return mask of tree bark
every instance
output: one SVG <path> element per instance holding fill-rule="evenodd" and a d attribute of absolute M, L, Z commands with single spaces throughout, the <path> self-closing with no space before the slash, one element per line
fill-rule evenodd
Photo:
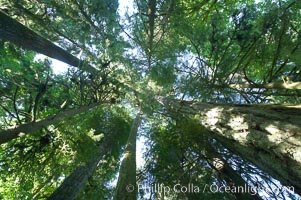
<path fill-rule="evenodd" d="M 257 88 L 274 89 L 285 89 L 296 90 L 300 90 L 301 88 L 301 82 L 294 82 L 288 83 L 278 82 L 280 83 L 276 83 L 260 84 L 251 84 L 247 83 L 239 84 L 230 84 L 225 87 L 227 87 L 236 89 L 245 88 Z"/>
<path fill-rule="evenodd" d="M 100 152 L 100 154 L 97 158 L 99 159 L 95 159 L 90 162 L 83 165 L 78 166 L 72 173 L 71 175 L 67 177 L 64 181 L 55 191 L 49 198 L 46 199 L 51 200 L 75 200 L 78 195 L 82 187 L 84 186 L 88 179 L 93 173 L 97 167 L 98 162 L 102 160 L 103 152 Z"/>
<path fill-rule="evenodd" d="M 112 148 L 118 144 L 118 135 L 121 133 L 112 133 L 109 135 L 105 136 L 104 140 L 101 145 L 100 145 L 96 155 L 88 162 L 84 164 L 77 167 L 51 195 L 51 196 L 46 199 L 51 200 L 75 200 L 81 190 L 84 186 L 88 179 L 88 178 L 92 176 L 94 172 L 101 163 L 105 156 L 109 154 L 111 152 Z"/>
<path fill-rule="evenodd" d="M 50 125 L 53 124 L 57 123 L 67 118 L 69 118 L 75 115 L 80 113 L 85 112 L 99 105 L 100 104 L 94 104 L 87 106 L 83 106 L 77 109 L 75 109 L 64 111 L 54 115 L 49 116 L 43 119 L 37 120 L 34 122 L 23 124 L 20 125 L 15 128 L 0 131 L 0 144 L 2 144 L 11 141 L 11 140 L 25 135 L 41 129 Z"/>
<path fill-rule="evenodd" d="M 208 163 L 219 173 L 223 176 L 223 178 L 228 184 L 229 185 L 233 184 L 234 190 L 238 188 L 245 188 L 243 189 L 251 188 L 246 181 L 242 178 L 240 174 L 239 174 L 234 170 L 232 168 L 221 155 L 217 152 L 209 141 L 205 144 L 206 152 L 207 157 L 208 155 Z M 254 190 L 254 193 L 248 193 L 249 189 L 244 191 L 232 193 L 239 199 L 249 200 L 254 199 L 260 199 L 255 192 Z M 217 163 L 223 166 L 219 170 L 218 168 L 214 162 L 216 162 L 217 161 L 221 163 Z"/>
<path fill-rule="evenodd" d="M 86 183 L 88 179 L 92 176 L 94 172 L 101 163 L 101 162 L 104 158 L 106 155 L 110 154 L 110 153 L 114 147 L 115 148 L 120 145 L 120 141 L 119 139 L 120 137 L 121 139 L 119 131 L 115 133 L 111 133 L 105 136 L 105 137 L 101 144 L 98 148 L 99 148 L 95 155 L 95 156 L 92 157 L 90 161 L 84 164 L 77 167 L 64 181 L 51 195 L 51 196 L 46 199 L 51 200 L 71 200 L 76 199 L 79 193 Z"/>
<path fill-rule="evenodd" d="M 118 180 L 117 185 L 116 193 L 114 197 L 114 200 L 133 200 L 137 199 L 136 175 L 136 141 L 138 129 L 140 125 L 141 121 L 141 113 L 139 112 L 136 117 L 132 125 L 130 133 L 125 150 L 123 159 L 120 167 Z"/>
<path fill-rule="evenodd" d="M 215 137 L 222 143 L 232 147 L 230 150 L 234 149 L 243 157 L 247 158 L 254 162 L 257 166 L 267 172 L 287 186 L 294 186 L 295 191 L 301 194 L 301 105 L 237 105 L 202 103 L 191 101 L 184 101 L 164 99 L 163 102 L 169 111 L 191 117 L 205 127 L 211 131 L 211 137 Z"/>
<path fill-rule="evenodd" d="M 150 70 L 151 64 L 151 59 L 153 50 L 154 36 L 155 25 L 155 21 L 156 15 L 155 17 L 156 8 L 156 4 L 157 4 L 156 0 L 149 0 L 148 3 L 148 11 L 147 11 L 149 22 L 149 28 L 148 33 L 147 33 L 149 38 L 148 39 L 147 55 L 148 59 L 148 66 Z"/>
<path fill-rule="evenodd" d="M 82 67 L 82 61 L 69 53 L 60 47 L 57 46 L 51 42 L 23 25 L 5 14 L 0 10 L 0 38 L 4 40 L 4 41 L 8 41 L 13 43 L 26 49 L 32 50 L 38 53 L 40 53 L 50 57 L 61 61 L 67 64 L 71 65 L 75 67 Z M 89 66 L 85 66 L 85 70 L 94 73 L 98 71 L 94 67 L 87 65 Z"/>

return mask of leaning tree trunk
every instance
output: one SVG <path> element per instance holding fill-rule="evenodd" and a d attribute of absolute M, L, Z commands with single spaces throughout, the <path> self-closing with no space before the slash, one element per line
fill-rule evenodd
<path fill-rule="evenodd" d="M 247 83 L 235 84 L 231 84 L 224 86 L 227 87 L 236 89 L 247 88 L 255 88 L 272 89 L 285 89 L 296 90 L 300 90 L 301 88 L 301 82 L 288 82 L 290 83 L 282 82 L 277 82 L 279 83 L 275 83 L 259 84 L 251 84 Z"/>
<path fill-rule="evenodd" d="M 83 165 L 78 166 L 64 181 L 51 195 L 51 196 L 46 199 L 50 200 L 72 200 L 76 199 L 76 198 L 83 187 L 87 181 L 89 177 L 91 177 L 98 166 L 104 158 L 107 154 L 108 155 L 115 146 L 118 145 L 120 136 L 118 132 L 116 133 L 112 133 L 106 136 L 105 135 L 104 141 L 103 141 L 94 157 L 88 162 Z"/>
<path fill-rule="evenodd" d="M 259 167 L 287 186 L 293 186 L 296 192 L 301 194 L 301 105 L 240 105 L 220 104 L 202 103 L 191 101 L 182 101 L 169 99 L 165 99 L 161 102 L 168 108 L 170 112 L 175 112 L 179 115 L 182 114 L 192 118 L 211 131 L 210 136 L 217 139 L 229 149 L 252 161 Z"/>
<path fill-rule="evenodd" d="M 140 125 L 141 121 L 141 113 L 138 113 L 132 125 L 131 129 L 125 150 L 123 159 L 120 167 L 118 180 L 117 185 L 116 193 L 114 197 L 115 200 L 135 200 L 137 197 L 136 176 L 136 141 L 138 129 Z"/>
<path fill-rule="evenodd" d="M 87 181 L 88 179 L 93 173 L 96 169 L 99 162 L 100 161 L 102 160 L 105 153 L 108 149 L 101 148 L 101 149 L 98 153 L 97 157 L 90 161 L 90 162 L 86 163 L 83 165 L 78 166 L 64 181 L 49 198 L 46 199 L 50 200 L 75 200 L 78 195 L 80 191 Z"/>
<path fill-rule="evenodd" d="M 43 119 L 37 120 L 34 122 L 23 124 L 20 125 L 15 128 L 0 131 L 0 144 L 2 144 L 11 141 L 11 140 L 27 134 L 29 134 L 48 126 L 59 122 L 63 120 L 74 116 L 80 113 L 85 112 L 99 105 L 100 104 L 94 104 L 87 106 L 83 106 L 79 108 L 65 111 L 59 113 L 54 115 L 49 116 Z"/>
<path fill-rule="evenodd" d="M 38 53 L 40 53 L 50 57 L 61 61 L 67 64 L 71 65 L 75 67 L 81 67 L 82 61 L 69 53 L 33 31 L 23 25 L 5 14 L 0 10 L 0 38 L 5 41 L 9 41 L 13 43 L 26 49 L 32 50 Z M 88 66 L 84 66 L 86 71 L 93 73 L 97 73 L 97 70 L 91 66 L 87 65 Z"/>

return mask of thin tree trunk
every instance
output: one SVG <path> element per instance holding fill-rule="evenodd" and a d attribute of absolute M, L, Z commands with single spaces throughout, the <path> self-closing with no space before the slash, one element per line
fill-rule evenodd
<path fill-rule="evenodd" d="M 95 104 L 94 104 L 87 106 L 83 106 L 79 108 L 65 111 L 59 113 L 54 115 L 49 116 L 43 119 L 37 120 L 34 122 L 23 124 L 20 125 L 15 128 L 0 131 L 0 144 L 2 144 L 11 141 L 11 140 L 25 135 L 41 129 L 50 125 L 53 124 L 57 123 L 67 118 L 73 117 L 73 116 L 83 112 L 85 112 L 99 105 L 99 103 Z"/>
<path fill-rule="evenodd" d="M 285 89 L 296 90 L 300 90 L 301 88 L 301 82 L 294 82 L 288 83 L 278 82 L 280 83 L 276 83 L 260 84 L 251 84 L 247 83 L 237 84 L 230 84 L 225 86 L 227 87 L 236 89 L 245 88 L 257 88 L 274 89 Z"/>
<path fill-rule="evenodd" d="M 148 33 L 147 33 L 149 38 L 148 41 L 147 53 L 148 61 L 148 66 L 150 70 L 151 64 L 151 59 L 153 50 L 154 36 L 155 25 L 155 21 L 156 15 L 155 17 L 156 8 L 156 4 L 157 4 L 156 0 L 149 0 L 148 3 L 148 11 L 149 27 Z"/>
<path fill-rule="evenodd" d="M 116 193 L 114 199 L 117 200 L 133 200 L 137 199 L 136 175 L 136 141 L 138 129 L 140 125 L 141 121 L 141 113 L 139 112 L 136 117 L 132 125 L 130 133 L 125 150 L 123 159 L 120 167 L 118 180 L 117 185 Z"/>
<path fill-rule="evenodd" d="M 71 65 L 75 67 L 81 67 L 82 61 L 69 53 L 63 49 L 57 46 L 48 40 L 42 37 L 38 34 L 23 25 L 5 14 L 0 10 L 0 38 L 5 41 L 9 41 L 13 43 L 26 49 L 29 49 L 42 54 L 61 61 L 67 64 Z M 89 66 L 85 66 L 85 70 L 90 71 L 88 72 L 94 73 L 98 71 L 91 66 L 87 65 Z"/>
<path fill-rule="evenodd" d="M 242 157 L 249 158 L 253 156 L 254 163 L 259 167 L 269 173 L 284 184 L 288 186 L 293 186 L 298 193 L 301 194 L 301 105 L 243 105 L 215 104 L 164 99 L 163 102 L 170 112 L 176 112 L 177 115 L 184 115 L 192 117 L 205 127 L 211 131 L 212 136 L 218 139 L 222 144 L 227 142 L 228 146 L 236 146 L 238 151 Z"/>
<path fill-rule="evenodd" d="M 268 97 L 269 96 L 278 96 L 293 97 L 301 97 L 301 94 L 295 93 L 281 93 L 273 92 L 275 93 L 261 92 L 248 92 L 243 94 L 258 95 L 260 95 Z"/>

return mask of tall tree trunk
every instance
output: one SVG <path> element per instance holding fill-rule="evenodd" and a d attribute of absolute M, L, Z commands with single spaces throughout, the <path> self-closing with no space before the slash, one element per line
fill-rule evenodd
<path fill-rule="evenodd" d="M 245 190 L 246 191 L 236 192 L 234 194 L 237 198 L 238 199 L 260 199 L 255 192 L 252 194 L 247 192 L 250 187 L 246 181 L 242 178 L 240 174 L 239 174 L 234 170 L 232 168 L 221 155 L 217 152 L 209 141 L 208 141 L 205 146 L 206 150 L 206 154 L 208 161 L 209 164 L 219 173 L 223 176 L 222 178 L 227 182 L 229 186 L 233 183 L 234 191 L 238 188 L 244 188 Z"/>
<path fill-rule="evenodd" d="M 120 138 L 119 132 L 115 132 L 105 136 L 105 138 L 94 157 L 88 162 L 83 165 L 78 166 L 64 181 L 51 195 L 51 196 L 46 199 L 51 200 L 72 200 L 76 199 L 76 198 L 83 187 L 87 181 L 89 177 L 91 177 L 99 165 L 106 155 L 108 155 L 111 151 L 119 142 L 118 138 Z"/>
<path fill-rule="evenodd" d="M 73 116 L 83 112 L 85 112 L 99 105 L 99 103 L 95 104 L 94 104 L 87 106 L 83 106 L 79 108 L 65 111 L 59 113 L 54 115 L 49 116 L 43 119 L 37 120 L 34 122 L 32 122 L 20 125 L 15 128 L 0 131 L 0 144 L 2 144 L 11 141 L 11 140 L 25 135 L 41 129 L 50 125 L 53 124 L 57 123 L 67 118 L 73 117 Z"/>
<path fill-rule="evenodd" d="M 114 199 L 117 200 L 133 200 L 137 199 L 136 175 L 136 141 L 138 129 L 140 125 L 141 121 L 141 113 L 139 112 L 136 117 L 132 125 L 130 133 L 125 150 L 123 159 L 120 167 L 118 180 L 117 185 L 116 193 Z"/>
<path fill-rule="evenodd" d="M 156 4 L 157 4 L 156 0 L 149 0 L 148 3 L 148 11 L 147 11 L 149 22 L 149 28 L 148 33 L 147 33 L 149 38 L 148 39 L 147 56 L 148 64 L 149 70 L 151 66 L 151 59 L 153 51 L 154 35 L 155 26 L 155 22 L 156 14 L 155 16 L 156 8 Z"/>
<path fill-rule="evenodd" d="M 29 49 L 42 54 L 46 55 L 50 57 L 61 61 L 67 64 L 71 65 L 75 67 L 81 67 L 82 61 L 69 53 L 63 49 L 57 46 L 48 40 L 42 37 L 36 33 L 15 20 L 5 14 L 0 10 L 0 38 L 5 41 L 9 41 L 13 43 L 26 49 Z M 94 67 L 87 65 L 89 66 L 85 66 L 85 70 L 94 73 L 98 71 Z"/>
<path fill-rule="evenodd" d="M 46 199 L 50 200 L 75 200 L 78 195 L 80 191 L 87 181 L 88 179 L 93 173 L 97 167 L 98 163 L 102 160 L 105 153 L 104 151 L 99 151 L 98 155 L 97 156 L 95 160 L 95 158 L 89 162 L 83 165 L 78 166 L 64 181 L 55 191 L 49 198 Z"/>
<path fill-rule="evenodd" d="M 255 163 L 259 167 L 267 172 L 287 186 L 294 186 L 296 192 L 301 193 L 301 105 L 237 105 L 202 103 L 191 101 L 184 101 L 164 99 L 163 102 L 170 112 L 174 112 L 192 117 L 205 127 L 211 131 L 211 136 L 219 140 L 222 144 L 225 143 L 235 149 L 243 157 L 248 158 Z"/>

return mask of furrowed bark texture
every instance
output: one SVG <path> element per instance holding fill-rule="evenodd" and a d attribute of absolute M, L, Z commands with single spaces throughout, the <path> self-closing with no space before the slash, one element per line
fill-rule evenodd
<path fill-rule="evenodd" d="M 120 167 L 118 180 L 117 185 L 116 193 L 114 199 L 117 200 L 133 200 L 137 199 L 136 177 L 136 141 L 138 129 L 140 125 L 141 121 L 141 115 L 142 114 L 138 113 L 132 125 L 130 133 L 125 150 L 124 157 L 123 159 Z"/>
<path fill-rule="evenodd" d="M 275 178 L 287 186 L 294 186 L 295 191 L 301 194 L 301 105 L 240 105 L 218 104 L 202 103 L 190 101 L 181 101 L 168 99 L 164 99 L 163 103 L 171 112 L 175 112 L 192 118 L 211 131 L 213 137 L 217 139 L 229 149 L 248 159 Z"/>

